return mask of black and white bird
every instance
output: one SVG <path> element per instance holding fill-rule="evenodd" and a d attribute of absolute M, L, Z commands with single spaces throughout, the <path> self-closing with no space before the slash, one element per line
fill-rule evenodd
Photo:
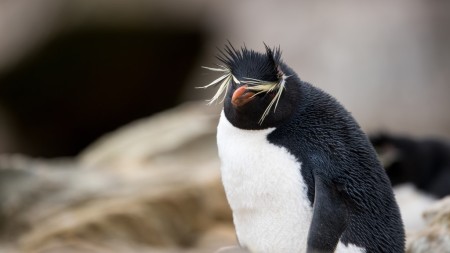
<path fill-rule="evenodd" d="M 431 138 L 417 139 L 410 137 L 393 135 L 385 133 L 381 133 L 370 137 L 372 144 L 375 148 L 382 163 L 393 186 L 404 184 L 412 184 L 420 191 L 437 198 L 441 198 L 450 195 L 450 142 L 444 140 Z"/>
<path fill-rule="evenodd" d="M 404 252 L 404 230 L 399 210 L 388 179 L 368 139 L 353 118 L 333 97 L 303 81 L 281 59 L 280 49 L 267 48 L 264 54 L 243 47 L 237 51 L 230 43 L 218 57 L 221 63 L 217 67 L 208 69 L 222 73 L 221 77 L 203 87 L 220 86 L 211 103 L 223 97 L 224 105 L 218 127 L 217 137 L 222 179 L 228 201 L 233 213 L 233 219 L 239 244 L 252 252 L 273 253 L 322 252 Z"/>

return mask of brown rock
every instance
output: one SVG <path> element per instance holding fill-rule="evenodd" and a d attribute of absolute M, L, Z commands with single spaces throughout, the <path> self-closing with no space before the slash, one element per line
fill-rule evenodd
<path fill-rule="evenodd" d="M 20 252 L 141 252 L 151 249 L 151 252 L 213 252 L 222 246 L 235 244 L 234 230 L 231 224 L 231 215 L 220 180 L 219 162 L 217 158 L 215 139 L 215 127 L 218 114 L 202 103 L 184 105 L 149 119 L 145 119 L 112 133 L 89 148 L 77 160 L 44 160 L 7 156 L 0 159 L 0 167 L 24 174 L 24 179 L 35 183 L 29 188 L 24 188 L 26 184 L 19 184 L 16 178 L 3 191 L 5 197 L 10 196 L 13 191 L 19 193 L 14 205 L 0 206 L 0 214 L 4 220 L 10 220 L 10 225 L 23 224 L 23 229 L 17 231 L 13 239 L 20 247 Z M 34 193 L 34 199 L 25 198 L 29 193 Z M 14 212 L 7 212 L 11 207 L 15 207 Z"/>
<path fill-rule="evenodd" d="M 224 247 L 215 252 L 216 253 L 250 253 L 249 251 L 245 249 L 238 246 L 227 246 L 229 247 Z"/>

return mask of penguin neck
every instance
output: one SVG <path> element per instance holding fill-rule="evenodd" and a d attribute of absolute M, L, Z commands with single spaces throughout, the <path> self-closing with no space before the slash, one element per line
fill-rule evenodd
<path fill-rule="evenodd" d="M 222 110 L 220 120 L 219 127 L 226 129 L 226 130 L 230 135 L 234 136 L 238 136 L 243 135 L 242 137 L 246 137 L 247 138 L 252 136 L 264 138 L 276 129 L 276 127 L 270 127 L 254 129 L 250 129 L 240 128 L 239 126 L 235 126 L 228 118 L 226 115 L 225 110 Z"/>

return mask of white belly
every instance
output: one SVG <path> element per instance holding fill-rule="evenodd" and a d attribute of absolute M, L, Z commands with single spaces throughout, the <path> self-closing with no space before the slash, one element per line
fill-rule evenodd
<path fill-rule="evenodd" d="M 307 239 L 313 211 L 307 196 L 307 187 L 301 175 L 301 163 L 286 149 L 270 143 L 267 139 L 267 135 L 274 131 L 274 128 L 261 130 L 245 130 L 234 127 L 226 118 L 222 112 L 218 128 L 217 139 L 219 154 L 221 161 L 221 169 L 222 179 L 228 201 L 233 212 L 233 218 L 238 239 L 242 247 L 248 248 L 251 252 L 266 253 L 298 253 L 306 251 Z M 356 253 L 365 252 L 364 249 L 350 244 L 346 246 L 339 241 L 335 253 L 348 252 Z"/>
<path fill-rule="evenodd" d="M 306 248 L 307 236 L 312 217 L 312 210 L 307 197 L 307 188 L 303 179 L 300 174 L 301 164 L 297 159 L 284 148 L 268 143 L 267 136 L 275 128 L 262 130 L 242 130 L 231 125 L 222 112 L 218 128 L 217 141 L 222 165 L 221 167 L 222 179 L 228 200 L 232 210 L 237 236 L 241 245 L 254 252 L 266 252 L 289 253 L 304 252 Z"/>

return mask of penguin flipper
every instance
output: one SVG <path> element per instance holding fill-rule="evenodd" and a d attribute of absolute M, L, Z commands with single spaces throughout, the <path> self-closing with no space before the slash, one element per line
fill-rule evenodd
<path fill-rule="evenodd" d="M 346 203 L 337 186 L 331 182 L 325 182 L 321 177 L 315 177 L 315 194 L 313 208 L 313 216 L 308 235 L 307 246 L 307 253 L 323 253 L 334 252 L 342 234 L 346 228 L 348 221 L 348 211 Z"/>

